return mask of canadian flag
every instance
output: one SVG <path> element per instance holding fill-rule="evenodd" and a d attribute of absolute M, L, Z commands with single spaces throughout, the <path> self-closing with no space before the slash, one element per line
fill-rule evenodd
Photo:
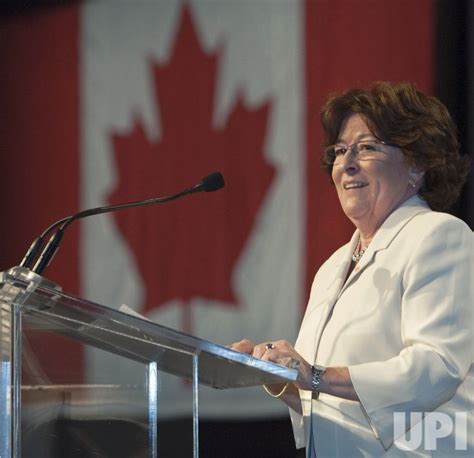
<path fill-rule="evenodd" d="M 432 89 L 433 0 L 403 1 L 343 0 L 211 1 L 158 0 L 151 2 L 99 1 L 70 6 L 2 21 L 1 84 L 3 114 L 0 130 L 3 165 L 2 220 L 3 268 L 17 264 L 28 244 L 51 221 L 85 208 L 169 194 L 195 184 L 202 176 L 219 169 L 227 180 L 225 189 L 213 194 L 200 194 L 165 206 L 137 209 L 84 220 L 69 232 L 58 257 L 45 275 L 79 296 L 116 308 L 123 303 L 156 322 L 223 345 L 247 337 L 260 341 L 279 338 L 295 340 L 312 276 L 324 259 L 347 239 L 353 230 L 342 214 L 328 177 L 319 170 L 321 135 L 317 114 L 325 98 L 332 92 L 378 80 L 411 80 L 427 91 Z M 201 416 L 251 417 L 283 414 L 285 409 L 256 389 L 222 391 L 202 390 L 200 404 Z M 110 361 L 99 351 L 78 349 L 71 343 L 68 352 L 76 355 L 73 363 L 63 347 L 53 349 L 42 359 L 46 369 L 70 365 L 87 380 L 119 377 L 133 383 L 137 371 L 122 360 Z M 161 414 L 170 417 L 189 413 L 191 393 L 188 385 L 169 380 L 161 385 Z"/>

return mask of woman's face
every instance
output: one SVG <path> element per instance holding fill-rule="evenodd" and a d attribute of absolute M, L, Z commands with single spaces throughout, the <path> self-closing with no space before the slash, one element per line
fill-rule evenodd
<path fill-rule="evenodd" d="M 354 153 L 349 150 L 337 160 L 333 167 L 332 176 L 343 211 L 360 230 L 371 236 L 380 226 L 389 214 L 405 200 L 417 192 L 410 183 L 410 168 L 406 165 L 400 148 L 381 144 L 369 158 L 359 159 Z M 347 145 L 366 140 L 377 140 L 375 136 L 371 133 L 364 120 L 359 114 L 353 114 L 346 118 L 342 124 L 337 143 Z"/>

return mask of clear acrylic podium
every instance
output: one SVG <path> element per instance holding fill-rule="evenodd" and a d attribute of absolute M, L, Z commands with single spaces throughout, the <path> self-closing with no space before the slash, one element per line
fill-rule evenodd
<path fill-rule="evenodd" d="M 30 433 L 58 418 L 76 418 L 99 419 L 111 416 L 128 419 L 130 424 L 138 424 L 143 434 L 141 456 L 160 457 L 157 436 L 160 407 L 157 394 L 162 374 L 170 374 L 192 382 L 193 457 L 199 457 L 199 384 L 221 389 L 253 386 L 291 381 L 296 379 L 298 371 L 254 358 L 250 356 L 113 309 L 64 294 L 58 286 L 24 268 L 14 268 L 0 275 L 0 289 L 1 362 L 0 371 L 0 458 L 18 458 L 25 455 Z M 59 336 L 65 343 L 72 342 L 100 349 L 108 358 L 122 358 L 133 365 L 137 383 L 123 383 L 119 380 L 107 380 L 105 367 L 103 380 L 92 380 L 79 376 L 74 380 L 75 369 L 71 374 L 61 374 L 53 381 L 43 372 L 36 353 L 49 351 L 44 337 L 50 335 Z M 50 447 L 65 447 L 60 431 L 52 429 L 47 434 L 42 430 L 42 437 L 54 437 L 59 443 Z M 77 373 L 85 370 L 78 366 Z M 42 451 L 43 456 L 49 455 L 47 451 Z"/>

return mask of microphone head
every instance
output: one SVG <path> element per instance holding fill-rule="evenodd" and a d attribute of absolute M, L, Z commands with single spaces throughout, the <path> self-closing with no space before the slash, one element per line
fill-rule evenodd
<path fill-rule="evenodd" d="M 225 186 L 224 178 L 220 172 L 215 172 L 203 178 L 198 185 L 201 191 L 212 192 L 220 189 Z"/>

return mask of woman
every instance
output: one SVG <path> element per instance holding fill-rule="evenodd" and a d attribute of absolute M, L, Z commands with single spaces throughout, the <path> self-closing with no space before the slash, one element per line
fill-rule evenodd
<path fill-rule="evenodd" d="M 381 82 L 366 90 L 353 90 L 331 97 L 323 108 L 321 118 L 327 141 L 322 163 L 332 178 L 343 210 L 356 228 L 352 239 L 329 258 L 315 276 L 308 305 L 295 346 L 284 340 L 256 344 L 246 339 L 232 346 L 263 359 L 286 365 L 299 361 L 298 382 L 264 388 L 289 405 L 297 446 L 306 446 L 307 456 L 454 456 L 458 453 L 471 454 L 473 449 L 472 399 L 474 382 L 473 357 L 473 235 L 467 225 L 457 218 L 441 212 L 457 199 L 468 172 L 467 157 L 460 156 L 456 130 L 446 109 L 436 98 L 424 95 L 411 84 L 393 84 Z"/>

